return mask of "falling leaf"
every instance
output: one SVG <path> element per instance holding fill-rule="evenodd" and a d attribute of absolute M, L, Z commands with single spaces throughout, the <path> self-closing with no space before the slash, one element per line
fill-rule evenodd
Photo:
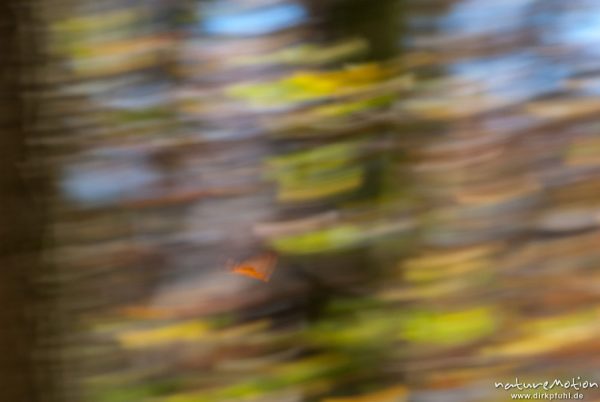
<path fill-rule="evenodd" d="M 268 282 L 275 268 L 277 257 L 272 253 L 265 253 L 265 254 L 249 259 L 238 264 L 229 263 L 229 270 L 234 274 L 245 276 L 263 281 L 264 282 Z"/>

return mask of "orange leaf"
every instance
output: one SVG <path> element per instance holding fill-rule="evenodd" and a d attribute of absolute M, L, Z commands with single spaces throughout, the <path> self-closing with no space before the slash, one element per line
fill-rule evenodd
<path fill-rule="evenodd" d="M 268 282 L 275 268 L 277 257 L 272 253 L 265 253 L 265 254 L 249 259 L 238 264 L 229 264 L 230 271 L 234 274 L 241 275 L 260 280 L 264 282 Z"/>

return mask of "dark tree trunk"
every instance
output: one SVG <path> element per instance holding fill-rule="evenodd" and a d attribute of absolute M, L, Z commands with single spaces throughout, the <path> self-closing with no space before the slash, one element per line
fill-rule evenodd
<path fill-rule="evenodd" d="M 33 402 L 38 401 L 34 384 L 33 343 L 33 299 L 31 294 L 30 275 L 39 258 L 41 231 L 37 226 L 42 224 L 38 221 L 29 188 L 23 179 L 22 169 L 25 159 L 26 136 L 22 90 L 23 81 L 21 72 L 24 59 L 24 49 L 18 8 L 24 3 L 17 0 L 0 1 L 0 198 L 0 400 L 9 402 Z"/>

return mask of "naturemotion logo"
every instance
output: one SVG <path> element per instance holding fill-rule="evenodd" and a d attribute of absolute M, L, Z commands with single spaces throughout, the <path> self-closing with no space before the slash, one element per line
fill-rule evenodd
<path fill-rule="evenodd" d="M 555 388 L 572 389 L 576 391 L 595 388 L 599 387 L 598 383 L 586 380 L 582 381 L 581 377 L 577 377 L 577 379 L 573 378 L 570 380 L 565 380 L 555 379 L 551 381 L 535 382 L 520 382 L 517 377 L 514 382 L 495 382 L 495 388 L 501 388 L 505 390 L 517 389 L 521 391 L 531 389 L 542 389 L 547 391 Z"/>

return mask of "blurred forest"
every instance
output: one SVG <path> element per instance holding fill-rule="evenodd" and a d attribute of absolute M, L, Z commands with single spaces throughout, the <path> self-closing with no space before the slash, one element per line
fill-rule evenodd
<path fill-rule="evenodd" d="M 595 277 L 600 261 L 600 138 L 598 128 L 600 105 L 600 3 L 590 0 L 141 0 L 6 0 L 0 4 L 0 220 L 0 388 L 5 402 L 455 402 L 504 401 L 511 396 L 494 381 L 597 380 L 599 375 L 600 293 Z M 586 401 L 600 401 L 597 388 L 585 391 Z"/>

